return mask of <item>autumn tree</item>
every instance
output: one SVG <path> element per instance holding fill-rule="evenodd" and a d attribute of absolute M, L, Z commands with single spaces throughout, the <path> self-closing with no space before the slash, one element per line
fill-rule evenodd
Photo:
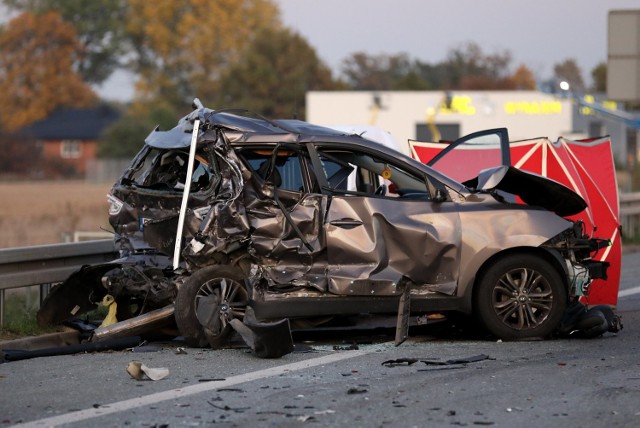
<path fill-rule="evenodd" d="M 383 54 L 375 55 L 370 55 L 363 52 L 355 52 L 341 62 L 341 71 L 348 86 L 354 90 L 390 90 L 402 84 L 406 88 L 409 81 L 406 77 L 410 75 L 412 68 L 412 64 L 407 54 L 403 53 L 394 55 Z M 418 75 L 412 75 L 411 79 L 419 79 Z"/>
<path fill-rule="evenodd" d="M 485 54 L 477 43 L 470 42 L 449 51 L 446 59 L 443 63 L 446 75 L 444 85 L 446 89 L 504 89 L 504 82 L 509 74 L 509 66 L 511 59 L 511 55 L 509 51 L 491 54 Z"/>
<path fill-rule="evenodd" d="M 510 71 L 511 55 L 509 51 L 486 54 L 476 43 L 468 43 L 449 51 L 445 60 L 435 64 L 428 63 L 418 60 L 411 60 L 406 54 L 388 55 L 370 55 L 363 52 L 356 52 L 342 61 L 342 75 L 351 89 L 362 90 L 426 90 L 433 89 L 486 90 L 535 89 L 536 83 L 532 72 L 522 64 L 512 75 Z"/>
<path fill-rule="evenodd" d="M 535 90 L 537 85 L 536 80 L 532 72 L 529 68 L 524 65 L 520 65 L 513 74 L 506 79 L 510 84 L 511 87 L 508 89 L 523 90 Z"/>
<path fill-rule="evenodd" d="M 607 63 L 603 62 L 597 65 L 591 72 L 593 83 L 593 89 L 595 92 L 604 93 L 607 91 Z"/>
<path fill-rule="evenodd" d="M 142 101 L 165 100 L 175 106 L 186 106 L 196 96 L 203 99 L 213 99 L 220 89 L 219 80 L 226 69 L 234 65 L 243 51 L 262 28 L 280 28 L 278 8 L 269 0 L 219 0 L 215 1 L 193 0 L 176 1 L 162 0 L 151 2 L 144 0 L 129 0 L 130 11 L 127 23 L 127 28 L 136 53 L 135 70 L 141 77 L 136 86 L 137 93 Z"/>
<path fill-rule="evenodd" d="M 3 0 L 1 2 L 11 9 L 39 15 L 54 11 L 58 12 L 62 17 L 64 21 L 73 25 L 82 49 L 75 62 L 74 66 L 85 82 L 99 84 L 108 78 L 114 70 L 122 65 L 121 60 L 127 49 L 125 27 L 128 4 L 126 0 Z"/>
<path fill-rule="evenodd" d="M 585 91 L 585 85 L 583 80 L 581 71 L 575 60 L 570 58 L 554 65 L 554 78 L 558 81 L 566 81 L 570 86 L 570 91 L 578 93 Z"/>
<path fill-rule="evenodd" d="M 427 90 L 431 89 L 430 85 L 425 81 L 417 70 L 415 70 L 415 65 L 408 73 L 398 79 L 395 83 L 394 81 L 393 90 L 399 90 L 397 91 L 406 90 L 412 90 L 416 91 L 423 90 Z"/>
<path fill-rule="evenodd" d="M 101 136 L 98 142 L 98 156 L 102 158 L 131 158 L 142 148 L 145 139 L 156 126 L 163 130 L 167 130 L 173 128 L 176 124 L 180 116 L 176 111 L 166 104 L 160 103 L 146 110 L 142 109 L 138 111 L 134 108 L 129 108 L 121 118 L 106 129 Z"/>
<path fill-rule="evenodd" d="M 444 63 L 440 62 L 440 63 L 433 64 L 419 60 L 417 60 L 415 64 L 415 69 L 422 82 L 424 82 L 428 89 L 443 89 L 448 83 L 447 71 Z"/>
<path fill-rule="evenodd" d="M 82 53 L 82 48 L 77 41 L 73 26 L 65 22 L 57 12 L 49 12 L 38 16 L 25 12 L 12 19 L 0 35 L 0 92 L 3 96 L 3 101 L 0 105 L 0 126 L 5 130 L 12 131 L 44 118 L 57 107 L 62 106 L 80 107 L 90 105 L 96 97 L 72 66 Z"/>
<path fill-rule="evenodd" d="M 327 90 L 336 88 L 329 69 L 318 57 L 315 51 L 301 35 L 286 29 L 265 29 L 259 33 L 234 66 L 228 69 L 221 80 L 219 93 L 213 99 L 219 105 L 245 108 L 268 117 L 305 117 L 305 93 L 310 90 Z"/>

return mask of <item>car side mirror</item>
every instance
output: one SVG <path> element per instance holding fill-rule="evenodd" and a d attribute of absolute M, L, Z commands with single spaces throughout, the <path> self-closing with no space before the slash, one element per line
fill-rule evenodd
<path fill-rule="evenodd" d="M 445 191 L 441 189 L 436 189 L 435 194 L 433 200 L 435 202 L 445 202 L 447 199 L 447 195 Z"/>

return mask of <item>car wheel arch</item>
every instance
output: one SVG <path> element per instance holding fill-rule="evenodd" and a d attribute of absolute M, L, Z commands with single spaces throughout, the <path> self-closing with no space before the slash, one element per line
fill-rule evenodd
<path fill-rule="evenodd" d="M 539 247 L 516 247 L 503 250 L 493 255 L 485 260 L 475 274 L 470 280 L 463 295 L 462 311 L 466 313 L 473 313 L 473 306 L 474 296 L 476 292 L 478 282 L 482 279 L 484 274 L 489 268 L 500 260 L 513 255 L 534 255 L 540 257 L 553 266 L 563 280 L 563 286 L 568 295 L 569 285 L 567 279 L 568 275 L 567 268 L 562 257 L 558 252 Z"/>

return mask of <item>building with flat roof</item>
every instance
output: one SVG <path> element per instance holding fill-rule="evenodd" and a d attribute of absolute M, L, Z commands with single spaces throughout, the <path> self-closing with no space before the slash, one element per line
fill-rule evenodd
<path fill-rule="evenodd" d="M 515 141 L 540 137 L 546 137 L 552 141 L 562 137 L 573 140 L 610 135 L 614 149 L 614 158 L 620 162 L 628 161 L 628 153 L 633 153 L 637 160 L 635 140 L 627 143 L 628 135 L 625 125 L 612 118 L 600 116 L 597 111 L 582 106 L 570 98 L 536 91 L 309 91 L 306 96 L 307 121 L 321 125 L 376 125 L 387 131 L 400 143 L 402 151 L 409 154 L 407 140 L 432 141 L 447 140 L 451 141 L 473 132 L 493 128 L 507 127 L 511 141 Z M 607 108 L 616 109 L 618 104 L 609 102 Z M 597 97 L 591 97 L 593 102 L 597 102 Z"/>

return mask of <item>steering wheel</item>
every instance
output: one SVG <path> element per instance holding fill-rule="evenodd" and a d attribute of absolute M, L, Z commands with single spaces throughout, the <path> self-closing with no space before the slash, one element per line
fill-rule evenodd
<path fill-rule="evenodd" d="M 382 184 L 375 190 L 374 194 L 377 196 L 382 196 L 386 194 L 387 192 L 387 188 L 386 184 Z"/>

